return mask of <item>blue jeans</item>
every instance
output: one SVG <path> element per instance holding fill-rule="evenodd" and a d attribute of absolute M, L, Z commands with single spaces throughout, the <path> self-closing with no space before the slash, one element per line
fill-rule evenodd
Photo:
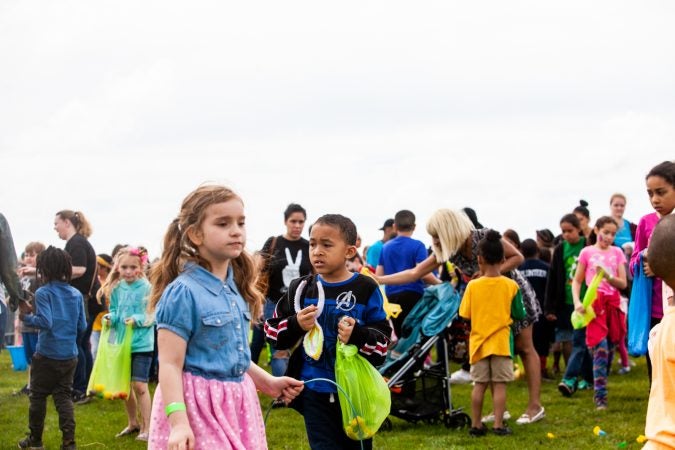
<path fill-rule="evenodd" d="M 301 393 L 302 411 L 310 447 L 314 450 L 357 450 L 361 449 L 372 450 L 372 439 L 364 439 L 362 447 L 360 441 L 352 440 L 345 434 L 342 424 L 342 415 L 339 400 L 337 393 L 333 394 L 316 392 L 306 387 Z"/>
<path fill-rule="evenodd" d="M 85 394 L 93 366 L 93 359 L 91 351 L 90 340 L 93 324 L 91 320 L 86 329 L 83 333 L 79 334 L 77 338 L 78 358 L 76 369 L 74 373 L 73 386 L 73 390 Z"/>
<path fill-rule="evenodd" d="M 260 323 L 255 325 L 252 331 L 252 340 L 250 345 L 251 351 L 251 359 L 253 363 L 258 363 L 259 356 L 265 344 L 264 323 Z M 275 350 L 271 349 L 271 371 L 274 376 L 281 376 L 285 374 L 288 364 L 290 352 L 287 350 Z M 273 301 L 266 300 L 264 308 L 264 320 L 274 317 L 273 316 L 276 305 Z"/>
<path fill-rule="evenodd" d="M 575 380 L 580 376 L 589 383 L 593 383 L 593 362 L 588 348 L 586 344 L 586 327 L 578 330 L 573 330 L 573 347 L 566 369 L 565 373 L 563 378 Z"/>

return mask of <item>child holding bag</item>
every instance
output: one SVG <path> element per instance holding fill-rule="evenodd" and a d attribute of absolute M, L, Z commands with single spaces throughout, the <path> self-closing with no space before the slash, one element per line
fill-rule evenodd
<path fill-rule="evenodd" d="M 274 349 L 292 349 L 311 330 L 313 334 L 318 327 L 323 337 L 311 344 L 306 341 L 294 351 L 290 359 L 287 373 L 306 382 L 319 378 L 335 381 L 335 367 L 337 342 L 355 345 L 361 355 L 374 365 L 382 364 L 385 358 L 391 332 L 383 306 L 383 299 L 378 284 L 370 277 L 348 271 L 345 262 L 356 254 L 357 229 L 349 218 L 336 214 L 329 214 L 321 217 L 312 225 L 310 240 L 310 259 L 316 275 L 306 276 L 293 281 L 284 297 L 277 304 L 274 317 L 265 322 L 265 335 Z M 310 448 L 372 449 L 372 439 L 365 439 L 360 442 L 349 438 L 343 428 L 341 406 L 335 385 L 324 381 L 311 381 L 297 400 L 290 405 L 303 414 Z"/>
<path fill-rule="evenodd" d="M 150 300 L 151 309 L 156 309 L 159 361 L 159 383 L 154 396 L 148 449 L 266 449 L 265 427 L 256 389 L 270 396 L 289 402 L 304 388 L 302 382 L 286 377 L 273 377 L 251 361 L 248 340 L 251 318 L 261 317 L 263 297 L 256 287 L 257 274 L 253 259 L 244 249 L 247 241 L 243 200 L 227 187 L 206 184 L 192 192 L 184 199 L 178 217 L 172 221 L 165 235 L 162 256 L 152 269 L 151 276 L 153 288 Z"/>
<path fill-rule="evenodd" d="M 128 425 L 115 436 L 120 437 L 137 433 L 136 440 L 147 442 L 150 422 L 151 401 L 148 385 L 149 375 L 154 345 L 154 317 L 146 312 L 150 285 L 144 274 L 144 269 L 147 262 L 147 251 L 134 247 L 125 247 L 118 252 L 115 258 L 114 265 L 98 295 L 110 299 L 109 313 L 104 316 L 104 320 L 120 335 L 124 333 L 127 325 L 132 324 L 133 338 L 131 348 L 131 392 L 125 403 L 128 420 Z M 139 424 L 138 417 L 139 410 L 141 419 Z"/>
<path fill-rule="evenodd" d="M 612 217 L 604 216 L 597 220 L 593 232 L 597 237 L 595 244 L 584 248 L 580 253 L 576 272 L 572 285 L 572 292 L 575 309 L 579 314 L 585 314 L 585 309 L 580 298 L 581 286 L 585 279 L 586 285 L 590 285 L 598 270 L 603 270 L 604 279 L 597 288 L 597 296 L 592 306 L 596 317 L 591 320 L 586 329 L 586 343 L 593 357 L 594 399 L 597 410 L 607 409 L 607 377 L 610 365 L 610 349 L 626 336 L 625 314 L 620 309 L 620 290 L 626 287 L 625 255 L 620 248 L 612 245 L 617 231 L 618 226 Z"/>

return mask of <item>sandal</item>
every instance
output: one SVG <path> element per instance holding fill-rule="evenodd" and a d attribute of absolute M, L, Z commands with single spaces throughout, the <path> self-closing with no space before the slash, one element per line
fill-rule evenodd
<path fill-rule="evenodd" d="M 136 438 L 137 441 L 142 441 L 147 442 L 149 439 L 149 433 L 145 432 L 141 433 L 140 432 Z"/>
<path fill-rule="evenodd" d="M 116 439 L 117 438 L 137 433 L 140 431 L 140 427 L 135 427 L 131 428 L 127 426 L 120 432 L 115 435 Z"/>
<path fill-rule="evenodd" d="M 522 414 L 516 422 L 518 425 L 531 424 L 541 420 L 545 417 L 545 410 L 543 405 L 538 412 L 534 416 L 530 416 L 526 413 Z"/>

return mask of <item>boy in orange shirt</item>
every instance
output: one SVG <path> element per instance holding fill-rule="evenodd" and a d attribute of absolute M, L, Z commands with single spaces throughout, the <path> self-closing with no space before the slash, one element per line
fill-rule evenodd
<path fill-rule="evenodd" d="M 650 332 L 649 351 L 652 363 L 652 381 L 646 420 L 645 435 L 649 440 L 643 449 L 670 449 L 675 448 L 675 422 L 672 415 L 675 410 L 675 348 L 673 344 L 675 340 L 675 303 L 670 295 L 661 323 Z M 648 263 L 655 276 L 661 278 L 670 289 L 675 288 L 675 215 L 668 215 L 661 219 L 653 231 L 647 253 Z"/>
<path fill-rule="evenodd" d="M 492 388 L 494 419 L 493 432 L 501 436 L 513 434 L 511 429 L 504 424 L 503 419 L 506 402 L 506 383 L 514 380 L 512 356 L 513 352 L 513 338 L 510 327 L 512 319 L 521 320 L 526 316 L 520 291 L 516 282 L 500 274 L 500 267 L 504 260 L 504 252 L 498 231 L 490 230 L 478 246 L 478 261 L 482 276 L 469 282 L 460 305 L 459 316 L 471 320 L 470 349 L 471 376 L 474 383 L 472 394 L 472 426 L 468 433 L 475 437 L 484 436 L 488 429 L 481 422 L 484 394 L 489 385 Z"/>

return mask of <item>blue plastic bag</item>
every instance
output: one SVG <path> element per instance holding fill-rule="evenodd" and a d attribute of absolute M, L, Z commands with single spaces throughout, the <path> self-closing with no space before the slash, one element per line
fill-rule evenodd
<path fill-rule="evenodd" d="M 628 329 L 627 339 L 628 351 L 631 356 L 642 356 L 646 354 L 650 328 L 651 315 L 653 278 L 645 276 L 644 269 L 643 255 L 641 255 L 635 271 L 627 315 Z"/>

